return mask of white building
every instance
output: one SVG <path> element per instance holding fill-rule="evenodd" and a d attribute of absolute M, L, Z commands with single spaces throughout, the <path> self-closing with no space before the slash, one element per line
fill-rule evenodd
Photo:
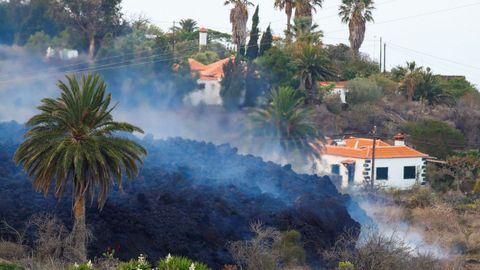
<path fill-rule="evenodd" d="M 346 94 L 348 91 L 347 86 L 347 82 L 345 81 L 341 81 L 337 82 L 320 82 L 319 85 L 323 87 L 332 86 L 333 86 L 333 88 L 331 94 L 335 94 L 339 95 L 340 98 L 342 103 L 344 104 L 348 103 L 346 101 Z"/>
<path fill-rule="evenodd" d="M 373 165 L 373 140 L 362 138 L 350 138 L 344 140 L 334 141 L 327 145 L 323 145 L 317 150 L 321 152 L 321 159 L 317 161 L 318 173 L 326 172 L 333 175 L 337 175 L 341 176 L 341 187 L 345 189 L 350 187 L 361 186 L 371 181 Z M 393 187 L 403 189 L 408 189 L 412 187 L 416 184 L 422 184 L 425 182 L 426 160 L 429 156 L 405 145 L 403 135 L 400 134 L 394 137 L 395 141 L 394 145 L 389 144 L 381 140 L 376 140 L 375 155 L 375 177 L 374 184 L 383 187 Z"/>
<path fill-rule="evenodd" d="M 198 86 L 197 90 L 189 94 L 185 99 L 185 103 L 190 104 L 196 106 L 200 104 L 211 105 L 222 105 L 222 100 L 220 95 L 221 85 L 221 81 L 224 75 L 223 71 L 223 67 L 229 60 L 234 58 L 226 58 L 211 64 L 205 65 L 193 59 L 188 59 L 191 71 L 194 72 L 198 72 L 199 78 L 197 82 Z"/>

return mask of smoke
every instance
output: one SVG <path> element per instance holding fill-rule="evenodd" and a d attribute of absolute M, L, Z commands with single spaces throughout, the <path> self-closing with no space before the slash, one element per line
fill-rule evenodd
<path fill-rule="evenodd" d="M 448 251 L 441 247 L 439 243 L 425 240 L 425 229 L 410 223 L 405 218 L 404 209 L 399 206 L 387 203 L 387 200 L 375 200 L 357 196 L 353 199 L 358 202 L 359 206 L 367 213 L 371 220 L 359 220 L 352 212 L 357 211 L 358 208 L 349 208 L 350 213 L 354 219 L 361 223 L 362 229 L 361 238 L 368 235 L 368 230 L 372 229 L 387 237 L 395 237 L 411 249 L 412 255 L 423 254 L 427 254 L 435 257 L 439 259 L 447 259 L 451 256 Z"/>
<path fill-rule="evenodd" d="M 163 73 L 158 77 L 154 71 L 154 64 L 146 64 L 107 68 L 98 70 L 107 83 L 107 91 L 112 93 L 114 102 L 118 104 L 113 113 L 116 120 L 129 122 L 142 128 L 145 132 L 145 137 L 152 139 L 164 139 L 177 137 L 220 144 L 228 143 L 237 148 L 241 154 L 252 154 L 282 165 L 296 163 L 291 158 L 287 158 L 279 143 L 274 140 L 264 140 L 260 143 L 259 139 L 251 136 L 245 124 L 246 112 L 242 111 L 226 113 L 222 106 L 183 106 L 181 102 L 184 94 L 189 92 L 184 85 L 174 83 L 173 79 L 169 74 Z M 17 47 L 0 46 L 0 121 L 16 121 L 22 124 L 38 112 L 37 108 L 43 98 L 59 96 L 59 90 L 56 85 L 58 80 L 65 80 L 64 76 L 72 71 L 87 70 L 90 66 L 84 56 L 70 61 L 63 61 L 56 59 L 45 59 L 26 52 L 23 48 Z M 298 172 L 308 172 L 309 166 L 293 166 Z M 100 66 L 105 63 L 99 62 Z"/>

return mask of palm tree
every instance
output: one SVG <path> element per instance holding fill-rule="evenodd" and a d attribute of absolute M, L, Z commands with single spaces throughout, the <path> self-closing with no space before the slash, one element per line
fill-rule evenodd
<path fill-rule="evenodd" d="M 323 32 L 320 30 L 318 30 L 318 24 L 312 24 L 310 19 L 306 17 L 303 17 L 294 19 L 294 25 L 291 30 L 291 35 L 296 37 L 296 46 L 299 50 L 303 47 L 308 45 L 321 46 L 322 42 Z"/>
<path fill-rule="evenodd" d="M 285 12 L 287 16 L 287 32 L 286 30 L 287 35 L 290 35 L 291 29 L 291 20 L 295 3 L 295 0 L 275 0 L 274 7 L 279 9 L 281 10 L 285 10 Z"/>
<path fill-rule="evenodd" d="M 306 91 L 307 95 L 307 103 L 314 103 L 317 98 L 317 82 L 320 80 L 328 80 L 336 77 L 330 66 L 330 62 L 326 56 L 322 53 L 321 49 L 317 46 L 307 45 L 301 49 L 300 53 L 294 61 L 294 64 L 298 71 L 297 77 L 300 79 L 300 90 Z"/>
<path fill-rule="evenodd" d="M 315 13 L 316 11 L 316 7 L 320 7 L 321 8 L 323 4 L 323 0 L 296 0 L 295 3 L 295 18 L 307 17 L 310 18 L 310 22 L 314 11 Z"/>
<path fill-rule="evenodd" d="M 249 119 L 256 134 L 266 137 L 266 142 L 277 141 L 286 153 L 291 153 L 297 151 L 305 152 L 311 154 L 313 153 L 310 143 L 318 139 L 321 135 L 317 126 L 314 121 L 315 111 L 310 107 L 304 107 L 304 98 L 299 95 L 293 88 L 287 86 L 283 86 L 273 90 L 268 97 L 270 101 L 266 108 L 254 110 L 251 114 Z"/>
<path fill-rule="evenodd" d="M 61 197 L 65 189 L 72 188 L 73 201 L 74 223 L 72 234 L 73 244 L 77 251 L 78 259 L 86 259 L 86 241 L 85 200 L 88 195 L 92 201 L 98 189 L 98 205 L 101 209 L 106 202 L 110 185 L 115 184 L 122 188 L 122 174 L 125 173 L 128 178 L 132 178 L 138 174 L 139 169 L 138 164 L 142 162 L 141 158 L 147 154 L 146 150 L 138 144 L 126 138 L 114 135 L 118 132 L 144 132 L 140 129 L 130 124 L 113 121 L 111 113 L 115 106 L 111 106 L 111 94 L 106 94 L 106 86 L 100 75 L 82 76 L 80 84 L 74 75 L 66 76 L 68 83 L 59 81 L 58 86 L 61 91 L 61 96 L 56 99 L 48 98 L 42 100 L 42 105 L 38 107 L 41 112 L 28 120 L 27 125 L 30 129 L 25 136 L 25 140 L 18 148 L 14 157 L 16 163 L 22 165 L 24 169 L 33 180 L 33 187 L 38 191 L 47 194 L 53 183 L 55 197 Z"/>
<path fill-rule="evenodd" d="M 355 57 L 359 55 L 359 50 L 363 42 L 365 37 L 366 27 L 366 22 L 373 22 L 374 20 L 372 14 L 374 7 L 374 0 L 342 0 L 342 3 L 339 9 L 339 15 L 343 23 L 348 23 L 350 35 L 349 38 L 350 43 L 352 52 Z"/>
<path fill-rule="evenodd" d="M 198 28 L 197 22 L 195 20 L 191 19 L 183 19 L 179 22 L 181 29 L 181 31 L 187 33 L 191 33 L 195 32 Z"/>
<path fill-rule="evenodd" d="M 241 56 L 245 46 L 247 35 L 247 23 L 249 14 L 248 13 L 248 6 L 253 6 L 253 3 L 248 0 L 227 0 L 223 5 L 234 5 L 230 12 L 230 21 L 232 25 L 232 35 L 233 41 L 237 47 L 237 55 Z"/>
<path fill-rule="evenodd" d="M 402 82 L 402 86 L 401 87 L 406 90 L 407 97 L 408 101 L 413 101 L 415 90 L 416 85 L 418 84 L 421 79 L 423 70 L 423 66 L 417 66 L 416 62 L 407 62 L 405 67 L 399 67 L 397 68 L 392 72 L 400 74 L 397 76 L 401 77 Z"/>

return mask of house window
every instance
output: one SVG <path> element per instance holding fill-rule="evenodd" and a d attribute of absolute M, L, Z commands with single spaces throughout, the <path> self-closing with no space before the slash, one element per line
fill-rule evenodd
<path fill-rule="evenodd" d="M 416 167 L 414 166 L 405 166 L 404 169 L 404 179 L 416 179 Z"/>
<path fill-rule="evenodd" d="M 376 169 L 376 180 L 388 180 L 388 167 L 379 167 L 377 168 Z"/>
<path fill-rule="evenodd" d="M 198 86 L 199 91 L 200 90 L 204 90 L 206 88 L 206 84 L 204 83 L 199 83 Z"/>
<path fill-rule="evenodd" d="M 339 175 L 340 173 L 340 165 L 334 164 L 336 165 L 331 165 L 331 173 L 334 174 Z"/>

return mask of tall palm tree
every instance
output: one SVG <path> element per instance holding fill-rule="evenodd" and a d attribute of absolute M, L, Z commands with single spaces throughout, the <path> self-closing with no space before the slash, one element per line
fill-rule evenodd
<path fill-rule="evenodd" d="M 274 5 L 274 7 L 280 9 L 280 10 L 284 10 L 286 15 L 287 15 L 287 32 L 286 30 L 287 35 L 290 35 L 291 31 L 291 20 L 293 13 L 295 2 L 295 0 L 275 0 Z"/>
<path fill-rule="evenodd" d="M 318 46 L 307 45 L 301 49 L 301 51 L 297 57 L 294 61 L 294 64 L 298 71 L 297 77 L 300 79 L 300 90 L 306 91 L 307 96 L 306 103 L 314 103 L 317 99 L 317 82 L 320 80 L 326 80 L 333 79 L 335 75 L 330 66 L 330 62 L 323 52 L 322 54 L 321 48 Z"/>
<path fill-rule="evenodd" d="M 249 15 L 248 10 L 248 6 L 253 6 L 253 3 L 248 0 L 227 0 L 223 5 L 233 5 L 233 6 L 230 12 L 230 22 L 232 25 L 232 35 L 233 41 L 237 47 L 237 55 L 241 55 L 243 50 L 245 49 L 245 45 L 247 36 L 247 23 Z"/>
<path fill-rule="evenodd" d="M 273 90 L 269 96 L 269 102 L 266 108 L 260 108 L 253 111 L 249 118 L 254 132 L 262 136 L 269 142 L 276 140 L 287 153 L 298 151 L 309 153 L 313 153 L 311 148 L 310 143 L 318 139 L 320 135 L 319 129 L 314 120 L 315 112 L 311 107 L 304 107 L 304 98 L 299 95 L 293 88 L 287 86 L 283 86 Z"/>
<path fill-rule="evenodd" d="M 115 106 L 111 106 L 111 94 L 106 94 L 106 86 L 100 76 L 90 74 L 82 77 L 80 83 L 74 75 L 67 76 L 68 83 L 59 81 L 58 86 L 61 91 L 60 97 L 43 99 L 39 107 L 40 113 L 28 120 L 27 125 L 30 129 L 25 136 L 25 140 L 17 149 L 14 158 L 17 163 L 22 165 L 24 169 L 33 180 L 33 187 L 38 191 L 47 194 L 53 183 L 55 197 L 61 197 L 66 189 L 72 188 L 73 201 L 74 223 L 72 234 L 73 243 L 78 253 L 78 259 L 86 259 L 86 241 L 85 200 L 87 195 L 92 201 L 98 189 L 98 205 L 101 209 L 106 201 L 111 183 L 122 187 L 122 174 L 125 173 L 128 178 L 132 178 L 138 174 L 139 169 L 138 164 L 142 162 L 141 158 L 147 154 L 146 150 L 137 143 L 126 138 L 114 135 L 118 132 L 144 132 L 131 124 L 114 121 L 111 113 Z"/>
<path fill-rule="evenodd" d="M 310 20 L 317 7 L 321 8 L 323 4 L 323 0 L 296 0 L 295 3 L 295 18 L 306 17 L 310 18 Z"/>
<path fill-rule="evenodd" d="M 192 33 L 196 30 L 198 29 L 198 25 L 196 21 L 192 19 L 184 19 L 180 20 L 179 24 L 181 28 L 181 31 L 187 33 Z"/>
<path fill-rule="evenodd" d="M 373 9 L 375 9 L 373 0 L 342 0 L 342 3 L 339 9 L 339 15 L 343 23 L 348 23 L 349 29 L 350 34 L 349 39 L 352 52 L 355 57 L 359 55 L 359 50 L 363 42 L 365 37 L 366 27 L 366 23 L 374 21 L 372 14 Z"/>

